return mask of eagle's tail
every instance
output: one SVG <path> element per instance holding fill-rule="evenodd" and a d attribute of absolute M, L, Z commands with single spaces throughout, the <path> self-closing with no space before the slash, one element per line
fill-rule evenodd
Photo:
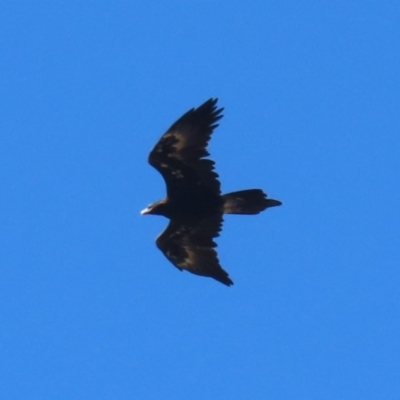
<path fill-rule="evenodd" d="M 224 213 L 235 214 L 257 214 L 269 207 L 278 206 L 282 204 L 279 200 L 268 199 L 266 194 L 262 190 L 258 189 L 248 189 L 250 190 L 245 190 L 234 192 L 229 193 L 222 196 L 224 201 L 224 207 L 223 209 Z"/>

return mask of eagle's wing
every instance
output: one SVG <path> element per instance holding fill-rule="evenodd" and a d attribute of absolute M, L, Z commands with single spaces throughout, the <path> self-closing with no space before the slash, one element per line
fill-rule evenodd
<path fill-rule="evenodd" d="M 226 271 L 221 268 L 215 248 L 216 244 L 213 239 L 218 236 L 222 225 L 222 215 L 214 215 L 205 219 L 195 221 L 183 220 L 171 220 L 165 231 L 157 238 L 156 243 L 158 247 L 171 262 L 180 270 L 185 270 L 198 275 L 211 277 L 229 286 L 233 284 Z"/>
<path fill-rule="evenodd" d="M 217 109 L 216 104 L 218 99 L 210 99 L 199 107 L 191 109 L 175 122 L 161 138 L 149 155 L 149 163 L 161 173 L 166 183 L 168 196 L 171 198 L 184 195 L 198 189 L 205 190 L 220 195 L 220 183 L 218 180 L 218 176 L 214 171 L 214 161 L 203 158 L 209 155 L 206 148 L 214 128 L 218 126 L 216 123 L 222 117 L 221 113 L 223 109 Z"/>

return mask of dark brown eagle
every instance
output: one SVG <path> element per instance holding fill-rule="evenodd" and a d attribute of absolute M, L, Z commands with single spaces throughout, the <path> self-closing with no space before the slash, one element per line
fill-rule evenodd
<path fill-rule="evenodd" d="M 209 155 L 206 148 L 217 122 L 222 116 L 222 108 L 217 109 L 217 99 L 210 99 L 199 107 L 191 109 L 175 122 L 161 138 L 149 155 L 149 163 L 160 172 L 165 181 L 167 189 L 167 198 L 154 203 L 141 212 L 142 215 L 147 214 L 161 215 L 170 219 L 169 225 L 156 241 L 158 247 L 175 267 L 181 270 L 186 270 L 194 274 L 211 277 L 228 286 L 233 284 L 226 271 L 221 268 L 215 248 L 214 238 L 218 237 L 222 227 L 224 213 L 233 214 L 257 214 L 269 207 L 279 206 L 282 202 L 271 199 L 260 189 L 244 190 L 221 195 L 219 180 L 212 160 L 204 158 Z"/>

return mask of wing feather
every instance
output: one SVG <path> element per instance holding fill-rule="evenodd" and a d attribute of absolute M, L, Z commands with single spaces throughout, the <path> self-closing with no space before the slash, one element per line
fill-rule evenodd
<path fill-rule="evenodd" d="M 221 113 L 223 109 L 216 106 L 217 99 L 210 99 L 199 107 L 191 109 L 187 112 L 173 124 L 161 138 L 149 155 L 149 163 L 160 172 L 166 182 L 168 197 L 172 197 L 193 191 L 195 189 L 205 190 L 220 195 L 220 184 L 217 173 L 214 170 L 214 162 L 209 159 L 203 159 L 209 155 L 206 148 L 211 137 L 212 132 L 219 125 L 215 123 L 222 117 Z"/>
<path fill-rule="evenodd" d="M 204 219 L 196 221 L 178 220 L 171 220 L 165 231 L 157 238 L 156 243 L 158 247 L 172 264 L 181 270 L 186 270 L 194 274 L 211 277 L 229 286 L 233 284 L 227 273 L 220 265 L 215 248 L 216 244 L 213 239 L 218 236 L 222 226 L 222 215 L 215 215 Z"/>

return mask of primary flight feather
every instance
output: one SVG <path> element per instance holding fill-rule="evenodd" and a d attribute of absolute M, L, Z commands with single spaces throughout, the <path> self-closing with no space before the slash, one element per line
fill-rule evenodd
<path fill-rule="evenodd" d="M 219 180 L 212 160 L 205 158 L 209 155 L 207 148 L 213 130 L 218 126 L 217 121 L 222 118 L 222 108 L 217 109 L 217 99 L 210 99 L 203 104 L 187 112 L 173 124 L 161 138 L 149 155 L 149 163 L 160 172 L 166 183 L 167 195 L 165 199 L 154 203 L 141 212 L 147 214 L 162 215 L 170 219 L 169 225 L 156 241 L 157 246 L 176 268 L 199 275 L 211 277 L 228 286 L 233 284 L 227 273 L 220 265 L 215 247 L 214 238 L 218 237 L 222 227 L 224 213 L 235 214 L 257 214 L 269 207 L 281 205 L 280 201 L 271 199 L 260 189 L 245 190 L 221 195 Z"/>

